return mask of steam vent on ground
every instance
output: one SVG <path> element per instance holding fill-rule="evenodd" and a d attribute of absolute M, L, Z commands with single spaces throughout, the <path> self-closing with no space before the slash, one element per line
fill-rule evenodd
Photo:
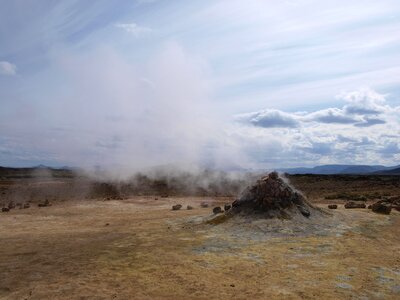
<path fill-rule="evenodd" d="M 249 187 L 245 190 L 240 198 L 232 203 L 232 209 L 226 212 L 231 215 L 239 214 L 243 215 L 250 214 L 257 214 L 266 218 L 289 218 L 289 219 L 295 215 L 301 215 L 307 218 L 311 216 L 316 209 L 312 205 L 308 203 L 304 196 L 293 188 L 285 179 L 279 176 L 277 172 L 273 172 L 257 181 L 255 185 Z"/>

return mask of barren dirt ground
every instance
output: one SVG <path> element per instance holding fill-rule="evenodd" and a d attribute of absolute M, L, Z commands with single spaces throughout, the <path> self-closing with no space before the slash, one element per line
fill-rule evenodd
<path fill-rule="evenodd" d="M 187 221 L 211 214 L 211 208 L 200 208 L 200 202 L 206 200 L 212 203 L 226 203 L 228 199 L 214 198 L 171 198 L 137 197 L 122 201 L 79 201 L 59 203 L 47 208 L 34 207 L 0 214 L 0 299 L 275 299 L 400 299 L 400 212 L 392 212 L 390 216 L 376 214 L 367 209 L 346 210 L 342 208 L 331 212 L 334 218 L 339 218 L 342 223 L 328 233 L 304 236 L 288 235 L 249 240 L 243 239 L 238 234 L 234 237 L 212 225 L 196 226 Z M 181 211 L 171 211 L 170 206 L 177 203 L 185 205 Z M 185 210 L 187 204 L 194 206 L 194 210 Z"/>

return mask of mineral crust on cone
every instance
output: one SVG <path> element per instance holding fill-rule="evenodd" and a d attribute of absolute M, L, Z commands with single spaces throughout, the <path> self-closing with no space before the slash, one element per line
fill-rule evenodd
<path fill-rule="evenodd" d="M 278 217 L 289 218 L 294 214 L 298 214 L 298 213 L 307 218 L 311 215 L 313 210 L 317 210 L 312 205 L 308 203 L 304 196 L 293 188 L 289 183 L 276 172 L 273 172 L 257 181 L 255 185 L 247 188 L 242 194 L 240 198 L 232 203 L 232 209 L 228 212 L 231 214 L 261 214 L 265 217 L 269 218 Z"/>

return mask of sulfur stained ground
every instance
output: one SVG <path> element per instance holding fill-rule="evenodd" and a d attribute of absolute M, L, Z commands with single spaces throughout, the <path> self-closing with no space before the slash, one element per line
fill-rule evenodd
<path fill-rule="evenodd" d="M 376 214 L 367 209 L 346 210 L 341 206 L 328 217 L 332 225 L 322 232 L 302 234 L 297 235 L 295 231 L 286 232 L 280 227 L 278 234 L 258 232 L 253 239 L 247 232 L 236 231 L 230 232 L 229 226 L 207 225 L 200 223 L 203 218 L 209 216 L 213 205 L 227 203 L 231 199 L 215 198 L 172 198 L 137 197 L 121 201 L 95 201 L 91 200 L 56 203 L 52 207 L 23 209 L 0 214 L 0 299 L 400 299 L 400 212 L 393 212 L 390 216 Z M 181 211 L 172 211 L 171 206 L 178 203 L 184 205 Z M 210 208 L 200 208 L 201 201 L 209 201 Z M 186 205 L 194 206 L 194 210 L 186 210 Z"/>

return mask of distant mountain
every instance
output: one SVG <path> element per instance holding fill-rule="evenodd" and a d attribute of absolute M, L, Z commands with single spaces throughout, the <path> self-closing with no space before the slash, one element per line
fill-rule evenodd
<path fill-rule="evenodd" d="M 400 175 L 400 167 L 395 167 L 397 168 L 393 168 L 388 170 L 382 170 L 375 172 L 374 173 L 374 174 L 381 175 Z"/>
<path fill-rule="evenodd" d="M 66 177 L 70 178 L 76 176 L 76 172 L 74 170 L 66 169 L 57 169 L 48 167 L 43 165 L 33 167 L 21 168 L 4 167 L 0 166 L 0 178 L 4 179 L 31 178 L 47 178 Z"/>
<path fill-rule="evenodd" d="M 394 169 L 400 168 L 400 166 L 387 167 L 382 165 L 344 165 L 338 164 L 336 165 L 323 165 L 310 168 L 306 168 L 302 167 L 298 168 L 290 168 L 278 169 L 278 171 L 285 172 L 291 174 L 321 174 L 325 175 L 336 174 L 364 174 L 382 172 L 390 171 Z"/>

